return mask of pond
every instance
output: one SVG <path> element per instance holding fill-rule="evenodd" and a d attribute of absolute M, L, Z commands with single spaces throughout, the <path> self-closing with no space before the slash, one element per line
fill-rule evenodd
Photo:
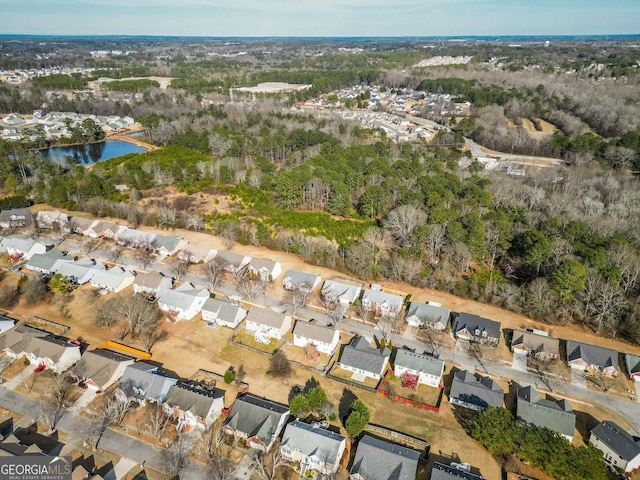
<path fill-rule="evenodd" d="M 66 157 L 72 157 L 78 165 L 87 165 L 119 156 L 131 153 L 136 153 L 145 152 L 146 149 L 137 145 L 119 140 L 108 140 L 104 142 L 80 145 L 57 147 L 40 151 L 40 155 L 44 158 L 54 160 L 62 164 L 68 164 Z"/>

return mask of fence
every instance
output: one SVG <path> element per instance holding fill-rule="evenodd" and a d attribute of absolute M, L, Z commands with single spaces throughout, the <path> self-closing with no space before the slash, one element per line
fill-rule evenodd
<path fill-rule="evenodd" d="M 373 393 L 377 393 L 377 387 L 369 387 L 350 380 L 344 379 L 333 375 L 328 371 L 326 375 L 328 378 L 344 384 L 349 386 L 367 391 Z"/>
<path fill-rule="evenodd" d="M 406 404 L 416 406 L 419 408 L 428 410 L 434 412 L 439 413 L 439 407 L 443 394 L 443 386 L 441 386 L 439 394 L 438 399 L 435 406 L 415 401 L 405 397 L 398 395 L 392 394 L 384 389 L 384 384 L 386 383 L 388 376 L 392 372 L 388 371 L 380 383 L 378 387 L 377 392 L 385 396 L 391 400 L 400 402 Z"/>
<path fill-rule="evenodd" d="M 375 433 L 389 437 L 397 440 L 405 444 L 410 444 L 415 446 L 421 449 L 421 450 L 425 450 L 429 447 L 429 443 L 423 440 L 388 428 L 373 424 L 368 424 L 365 430 L 370 433 Z"/>
<path fill-rule="evenodd" d="M 55 335 L 65 335 L 70 330 L 70 326 L 62 324 L 36 316 L 34 316 L 25 321 L 24 324 L 36 328 L 48 327 L 49 332 Z M 55 329 L 55 331 L 49 330 L 50 329 Z"/>

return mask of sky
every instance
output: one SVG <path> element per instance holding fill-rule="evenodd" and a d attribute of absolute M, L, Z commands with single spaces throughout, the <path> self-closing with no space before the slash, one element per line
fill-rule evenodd
<path fill-rule="evenodd" d="M 378 36 L 559 35 L 640 34 L 640 0 L 107 0 L 0 0 L 0 34 L 111 35 L 238 36 Z"/>

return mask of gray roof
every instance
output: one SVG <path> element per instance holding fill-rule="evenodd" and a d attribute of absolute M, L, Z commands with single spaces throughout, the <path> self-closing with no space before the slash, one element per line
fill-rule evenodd
<path fill-rule="evenodd" d="M 55 362 L 59 360 L 68 348 L 72 348 L 79 349 L 79 346 L 68 342 L 65 338 L 53 336 L 48 332 L 24 325 L 19 325 L 13 329 L 7 331 L 2 335 L 0 335 L 0 349 L 7 348 L 17 354 L 22 352 L 31 353 L 37 357 L 44 358 L 48 358 Z"/>
<path fill-rule="evenodd" d="M 340 363 L 349 366 L 369 372 L 380 373 L 385 362 L 390 357 L 391 351 L 387 348 L 378 349 L 370 346 L 368 341 L 364 337 L 356 336 L 352 339 L 350 344 L 345 346 L 340 359 Z"/>
<path fill-rule="evenodd" d="M 360 286 L 351 284 L 344 283 L 332 280 L 326 280 L 323 285 L 322 290 L 322 294 L 326 297 L 333 297 L 337 299 L 347 299 L 351 304 L 359 296 L 362 290 Z"/>
<path fill-rule="evenodd" d="M 167 288 L 171 288 L 172 283 L 170 278 L 163 275 L 155 271 L 150 271 L 148 272 L 140 272 L 137 274 L 133 284 L 139 286 L 153 289 L 157 289 L 164 283 L 166 284 Z"/>
<path fill-rule="evenodd" d="M 590 365 L 595 365 L 601 368 L 614 367 L 617 371 L 618 367 L 618 352 L 610 349 L 584 343 L 568 340 L 567 343 L 567 360 L 570 361 L 581 359 Z"/>
<path fill-rule="evenodd" d="M 164 304 L 185 311 L 189 309 L 197 297 L 209 297 L 209 292 L 205 289 L 195 287 L 189 283 L 185 283 L 175 289 L 165 291 L 158 300 L 158 303 Z"/>
<path fill-rule="evenodd" d="M 170 406 L 176 406 L 183 411 L 189 411 L 194 415 L 204 419 L 208 416 L 214 402 L 217 398 L 224 398 L 225 391 L 197 382 L 190 381 L 188 382 L 180 382 L 170 387 L 166 397 L 164 403 Z"/>
<path fill-rule="evenodd" d="M 394 364 L 396 366 L 401 366 L 413 370 L 436 376 L 441 376 L 443 371 L 444 364 L 444 360 L 439 359 L 434 357 L 422 354 L 416 353 L 410 350 L 404 349 L 397 349 Z"/>
<path fill-rule="evenodd" d="M 467 480 L 484 480 L 484 478 L 453 466 L 449 466 L 442 464 L 436 462 L 433 467 L 430 479 L 433 480 L 456 480 L 460 479 Z"/>
<path fill-rule="evenodd" d="M 30 238 L 15 237 L 11 236 L 5 236 L 0 241 L 0 246 L 5 250 L 11 248 L 18 251 L 28 253 L 33 247 L 37 242 Z"/>
<path fill-rule="evenodd" d="M 74 374 L 90 379 L 102 388 L 112 377 L 117 368 L 124 363 L 132 363 L 136 360 L 132 357 L 108 350 L 104 349 L 95 349 L 97 350 L 88 351 L 84 353 L 73 369 Z"/>
<path fill-rule="evenodd" d="M 118 241 L 122 243 L 134 243 L 143 244 L 145 243 L 152 244 L 157 234 L 138 230 L 134 229 L 128 229 L 118 235 Z"/>
<path fill-rule="evenodd" d="M 103 233 L 107 230 L 111 230 L 115 234 L 120 227 L 118 224 L 112 222 L 104 221 L 100 221 L 90 228 L 92 231 L 99 235 L 99 234 Z"/>
<path fill-rule="evenodd" d="M 635 441 L 632 436 L 613 421 L 603 421 L 591 430 L 591 434 L 597 437 L 603 443 L 625 460 L 630 461 L 640 455 L 640 443 Z"/>
<path fill-rule="evenodd" d="M 89 265 L 85 262 L 76 261 L 61 264 L 59 268 L 57 273 L 63 276 L 69 277 L 76 281 L 79 281 L 89 274 L 89 279 L 93 277 L 99 270 L 100 272 L 100 267 L 96 267 L 95 265 Z"/>
<path fill-rule="evenodd" d="M 211 312 L 216 314 L 216 318 L 226 321 L 235 321 L 239 310 L 243 310 L 242 307 L 229 301 L 211 298 L 208 298 L 205 302 L 202 308 L 202 312 Z"/>
<path fill-rule="evenodd" d="M 0 223 L 4 223 L 12 225 L 24 225 L 29 224 L 33 222 L 33 214 L 29 209 L 25 208 L 18 208 L 16 209 L 4 210 L 0 212 Z"/>
<path fill-rule="evenodd" d="M 454 332 L 456 333 L 465 328 L 472 336 L 482 337 L 482 332 L 486 331 L 489 338 L 495 338 L 499 339 L 500 335 L 501 323 L 481 317 L 477 315 L 461 312 L 454 322 Z M 476 330 L 479 330 L 480 334 L 476 336 Z"/>
<path fill-rule="evenodd" d="M 319 282 L 320 276 L 314 274 L 292 270 L 288 270 L 284 275 L 283 283 L 289 283 L 298 287 L 301 287 L 309 289 L 313 288 Z"/>
<path fill-rule="evenodd" d="M 72 217 L 70 224 L 71 229 L 76 230 L 85 231 L 91 227 L 91 225 L 97 221 L 93 219 L 89 219 L 81 217 Z"/>
<path fill-rule="evenodd" d="M 167 373 L 156 366 L 143 362 L 137 362 L 127 366 L 119 383 L 121 388 L 129 395 L 142 399 L 149 398 L 161 401 L 165 398 L 170 387 L 178 382 L 178 379 L 172 377 Z"/>
<path fill-rule="evenodd" d="M 512 338 L 511 347 L 512 350 L 515 346 L 523 345 L 527 347 L 531 352 L 536 353 L 544 352 L 545 353 L 555 355 L 559 355 L 560 344 L 560 340 L 556 338 L 537 334 L 532 332 L 520 330 L 514 330 Z"/>
<path fill-rule="evenodd" d="M 572 438 L 574 434 L 576 417 L 569 403 L 563 399 L 559 400 L 545 399 L 541 398 L 539 392 L 530 386 L 517 389 L 516 408 L 516 414 L 517 418 L 527 423 L 540 427 L 544 427 Z"/>
<path fill-rule="evenodd" d="M 256 308 L 252 308 L 248 313 L 246 320 L 247 322 L 251 322 L 275 328 L 281 328 L 283 325 L 287 316 L 281 313 L 276 312 L 270 309 Z"/>
<path fill-rule="evenodd" d="M 336 328 L 323 325 L 302 320 L 297 320 L 293 330 L 293 334 L 296 335 L 313 340 L 317 340 L 322 343 L 331 344 L 335 336 Z"/>
<path fill-rule="evenodd" d="M 265 269 L 270 272 L 274 270 L 278 262 L 269 259 L 257 258 L 252 258 L 250 263 L 250 267 L 255 270 L 258 271 L 264 268 Z"/>
<path fill-rule="evenodd" d="M 235 400 L 230 414 L 224 423 L 234 430 L 244 432 L 249 437 L 256 437 L 269 446 L 277 433 L 276 429 L 283 415 L 288 415 L 289 411 L 289 407 L 251 394 L 247 394 Z"/>
<path fill-rule="evenodd" d="M 38 269 L 50 271 L 58 261 L 65 260 L 72 261 L 72 258 L 63 253 L 56 248 L 54 248 L 43 254 L 35 254 L 26 262 L 26 267 L 32 269 Z"/>
<path fill-rule="evenodd" d="M 101 287 L 115 289 L 119 287 L 126 278 L 134 279 L 134 274 L 120 267 L 115 266 L 107 270 L 100 270 L 94 275 L 91 281 L 92 283 Z"/>
<path fill-rule="evenodd" d="M 450 310 L 445 308 L 418 302 L 411 302 L 406 313 L 406 318 L 414 316 L 418 318 L 422 322 L 431 324 L 442 323 L 447 326 L 450 314 Z"/>
<path fill-rule="evenodd" d="M 625 361 L 629 375 L 635 374 L 636 373 L 640 373 L 640 356 L 635 355 L 631 354 L 625 354 Z"/>
<path fill-rule="evenodd" d="M 452 384 L 449 397 L 455 399 L 484 408 L 488 406 L 500 407 L 503 405 L 504 393 L 503 389 L 489 377 L 484 377 L 479 375 L 475 375 L 467 370 L 463 370 L 455 373 Z"/>
<path fill-rule="evenodd" d="M 386 304 L 392 309 L 398 310 L 402 307 L 403 301 L 403 297 L 400 295 L 394 294 L 371 288 L 365 289 L 362 297 L 363 301 L 367 300 L 377 305 L 381 305 Z"/>
<path fill-rule="evenodd" d="M 358 444 L 352 468 L 350 473 L 360 475 L 367 480 L 414 480 L 416 475 L 420 456 L 420 452 L 408 448 L 395 443 L 373 437 L 365 434 Z"/>
<path fill-rule="evenodd" d="M 245 265 L 249 259 L 247 256 L 227 251 L 217 251 L 215 258 L 216 261 L 221 261 L 225 265 L 233 266 L 235 268 L 239 268 Z"/>
<path fill-rule="evenodd" d="M 170 236 L 160 235 L 156 235 L 152 242 L 154 247 L 158 249 L 163 247 L 171 253 L 179 244 L 183 239 L 183 237 L 174 235 Z"/>
<path fill-rule="evenodd" d="M 346 439 L 345 437 L 326 429 L 320 427 L 316 424 L 310 425 L 295 419 L 294 421 L 287 425 L 282 438 L 281 446 L 287 446 L 293 450 L 296 449 L 306 456 L 313 456 L 317 458 L 321 461 L 326 461 L 332 464 L 337 463 L 340 459 L 338 456 L 341 445 Z"/>

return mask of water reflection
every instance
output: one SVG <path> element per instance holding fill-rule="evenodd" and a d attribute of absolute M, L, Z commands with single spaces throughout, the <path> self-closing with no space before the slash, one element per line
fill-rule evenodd
<path fill-rule="evenodd" d="M 145 152 L 144 148 L 130 143 L 117 140 L 111 140 L 104 142 L 82 145 L 78 145 L 62 147 L 58 147 L 41 151 L 40 154 L 43 158 L 48 158 L 68 167 L 72 167 L 76 165 L 87 165 L 130 153 L 134 153 Z"/>

